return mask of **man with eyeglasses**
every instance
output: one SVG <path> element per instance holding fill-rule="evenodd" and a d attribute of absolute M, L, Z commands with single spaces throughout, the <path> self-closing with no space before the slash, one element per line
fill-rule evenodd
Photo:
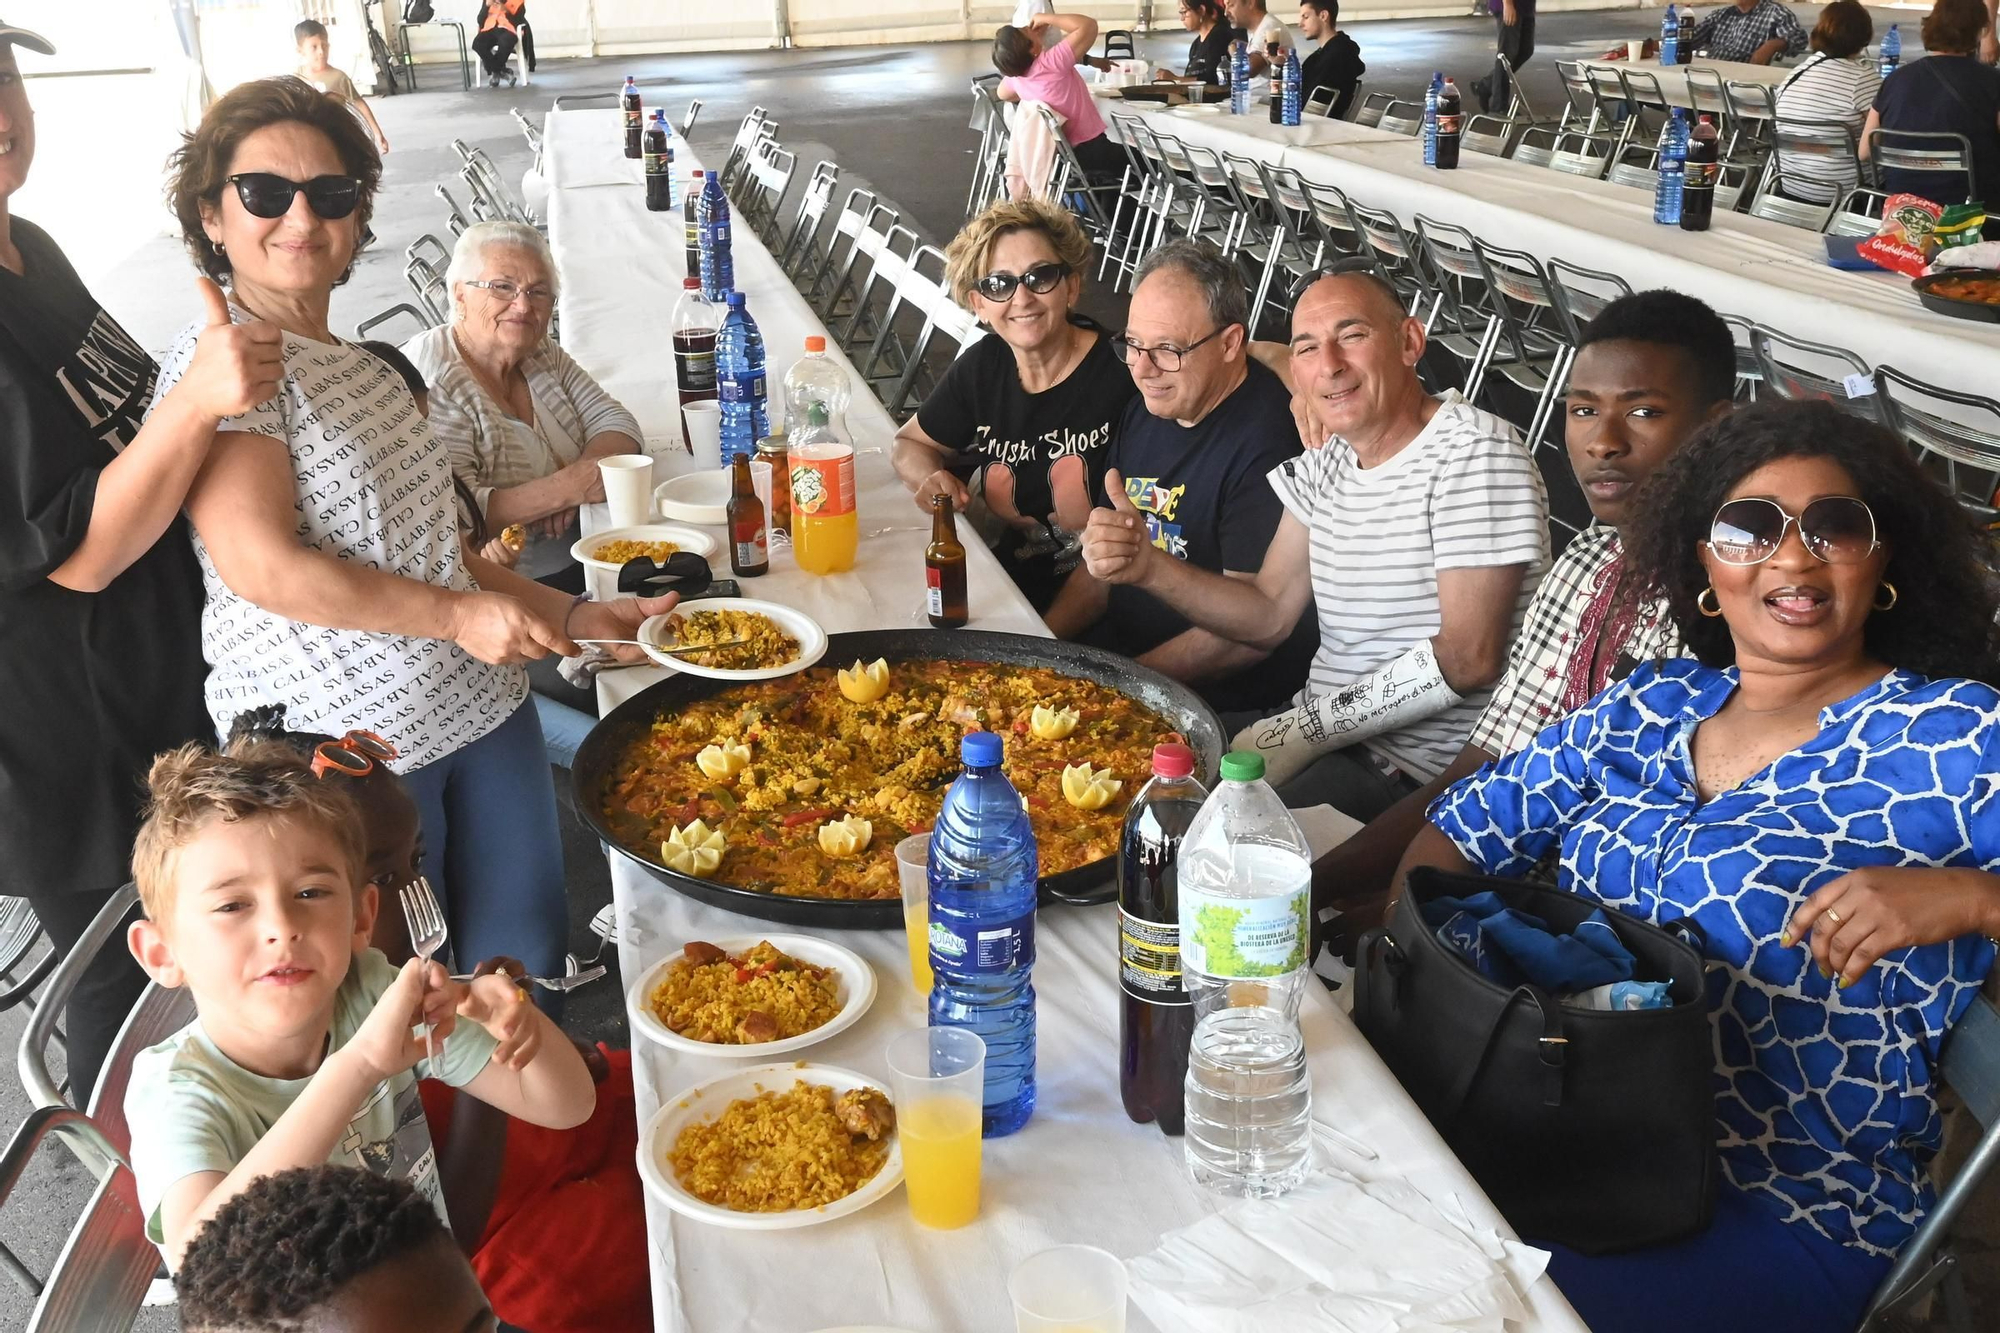
<path fill-rule="evenodd" d="M 1125 333 L 1112 340 L 1140 395 L 1126 408 L 1108 454 L 1104 488 L 1113 512 L 1142 525 L 1144 540 L 1165 558 L 1236 581 L 1254 580 L 1283 512 L 1265 474 L 1301 451 L 1281 378 L 1255 359 L 1247 343 L 1248 303 L 1235 267 L 1207 244 L 1182 240 L 1155 249 L 1139 268 Z M 1276 645 L 1251 646 L 1201 629 L 1143 587 L 1101 582 L 1079 567 L 1065 583 L 1045 617 L 1052 632 L 1119 651 L 1164 674 L 1193 685 L 1218 712 L 1260 711 L 1285 699 L 1303 682 L 1317 638 L 1309 617 Z"/>
<path fill-rule="evenodd" d="M 1229 579 L 1157 556 L 1130 515 L 1096 511 L 1083 550 L 1090 573 L 1108 581 L 1135 584 L 1218 637 L 1262 648 L 1283 642 L 1316 602 L 1319 640 L 1308 683 L 1291 708 L 1272 717 L 1224 719 L 1240 727 L 1233 744 L 1262 752 L 1270 778 L 1293 805 L 1328 803 L 1365 822 L 1438 775 L 1459 752 L 1506 660 L 1509 645 L 1548 559 L 1547 504 L 1541 477 L 1513 426 L 1449 393 L 1439 399 L 1426 393 L 1416 373 L 1426 337 L 1389 285 L 1369 270 L 1326 273 L 1306 283 L 1294 304 L 1290 376 L 1326 444 L 1281 464 L 1267 475 L 1285 511 L 1254 580 Z"/>

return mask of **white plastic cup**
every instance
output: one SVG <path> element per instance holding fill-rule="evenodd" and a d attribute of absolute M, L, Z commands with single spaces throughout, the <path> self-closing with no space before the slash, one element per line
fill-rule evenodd
<path fill-rule="evenodd" d="M 720 405 L 714 401 L 701 401 L 685 404 L 682 409 L 696 470 L 720 468 L 722 464 L 720 441 Z"/>
<path fill-rule="evenodd" d="M 1014 1268 L 1007 1285 L 1014 1309 L 1017 1333 L 1125 1333 L 1129 1278 L 1123 1262 L 1105 1250 L 1085 1245 L 1062 1245 L 1035 1254 Z"/>
<path fill-rule="evenodd" d="M 1629 40 L 1627 44 L 1628 61 L 1639 62 L 1643 60 L 1644 56 L 1645 40 Z"/>
<path fill-rule="evenodd" d="M 769 462 L 753 460 L 749 465 L 753 484 L 753 491 L 762 505 L 768 532 L 774 531 L 769 527 L 772 511 L 772 497 L 773 467 Z"/>
<path fill-rule="evenodd" d="M 598 464 L 604 487 L 611 526 L 628 527 L 644 525 L 650 521 L 654 463 L 652 458 L 643 454 L 621 454 L 601 459 Z"/>
<path fill-rule="evenodd" d="M 895 849 L 913 984 L 919 995 L 928 997 L 934 985 L 934 978 L 928 960 L 928 853 L 930 834 L 923 833 L 909 836 L 899 842 Z"/>

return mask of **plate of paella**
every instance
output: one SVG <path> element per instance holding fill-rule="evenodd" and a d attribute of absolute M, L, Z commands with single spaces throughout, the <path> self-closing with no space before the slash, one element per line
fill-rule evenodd
<path fill-rule="evenodd" d="M 706 651 L 677 651 L 671 654 L 650 646 L 643 648 L 657 664 L 682 673 L 732 681 L 762 681 L 790 675 L 816 663 L 827 649 L 828 635 L 816 621 L 798 610 L 776 603 L 746 598 L 716 598 L 697 601 L 642 622 L 637 636 L 642 645 L 671 645 L 682 650 L 706 644 L 718 645 Z"/>
<path fill-rule="evenodd" d="M 578 539 L 571 548 L 571 557 L 591 570 L 615 575 L 629 561 L 644 557 L 663 564 L 673 554 L 684 550 L 706 558 L 716 552 L 717 544 L 712 537 L 695 529 L 671 524 L 647 524 L 605 530 Z"/>
<path fill-rule="evenodd" d="M 1037 839 L 1041 888 L 1047 898 L 1088 903 L 1108 896 L 1125 809 L 1149 774 L 1152 746 L 1176 738 L 1190 744 L 1211 776 L 1225 746 L 1219 721 L 1192 690 L 1113 654 L 1072 643 L 974 631 L 871 631 L 833 636 L 823 663 L 778 679 L 738 682 L 679 677 L 650 686 L 602 719 L 581 748 L 572 770 L 580 809 L 599 837 L 679 892 L 747 915 L 817 927 L 897 928 L 902 920 L 894 847 L 903 837 L 928 830 L 959 767 L 959 742 L 972 730 L 992 730 L 1006 738 L 1005 772 L 1024 798 Z"/>
<path fill-rule="evenodd" d="M 682 949 L 641 974 L 628 991 L 628 1014 L 633 1031 L 675 1052 L 710 1057 L 767 1059 L 820 1043 L 852 1025 L 872 1005 L 877 987 L 873 971 L 861 957 L 839 945 L 806 936 L 776 934 L 736 936 L 686 942 Z"/>

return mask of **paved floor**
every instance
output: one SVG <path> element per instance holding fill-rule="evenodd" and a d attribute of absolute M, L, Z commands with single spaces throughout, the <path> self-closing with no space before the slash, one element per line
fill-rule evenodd
<path fill-rule="evenodd" d="M 929 242 L 947 240 L 961 220 L 969 175 L 966 79 L 989 68 L 985 42 L 934 46 L 648 57 L 546 63 L 525 89 L 458 91 L 455 72 L 427 67 L 422 91 L 373 101 L 392 144 L 373 226 L 380 239 L 334 298 L 336 331 L 406 298 L 400 274 L 403 248 L 423 233 L 445 234 L 442 206 L 431 189 L 440 180 L 464 203 L 452 138 L 485 148 L 511 181 L 530 164 L 510 107 L 536 118 L 561 94 L 612 92 L 628 72 L 677 116 L 690 97 L 707 104 L 692 138 L 697 151 L 718 162 L 742 114 L 754 103 L 770 107 L 804 174 L 826 156 L 842 165 L 843 185 L 864 184 L 891 200 Z M 75 256 L 103 302 L 148 347 L 162 348 L 195 311 L 179 241 L 139 226 L 111 249 Z M 1369 88 L 1419 90 L 1431 69 L 1444 68 L 1463 85 L 1490 64 L 1491 22 L 1468 19 L 1353 24 L 1367 62 Z M 0 1239 L 43 1272 L 87 1194 L 88 1181 L 62 1148 L 46 1147 L 0 1216 Z M 1523 76 L 1535 106 L 1554 108 L 1560 99 L 1552 61 L 1596 52 L 1659 27 L 1658 11 L 1547 15 L 1539 35 L 1543 44 Z M 126 219 L 159 216 L 157 184 L 149 169 L 88 177 L 93 193 L 82 201 L 45 189 L 41 213 L 59 240 L 107 234 L 90 226 L 108 212 Z M 563 820 L 574 948 L 593 947 L 585 923 L 609 897 L 607 868 L 594 842 L 566 809 Z M 33 86 L 43 123 L 39 177 L 69 165 L 53 157 L 60 115 L 85 116 L 119 90 L 48 80 Z M 604 982 L 572 997 L 571 1026 L 579 1035 L 623 1045 L 622 983 L 614 969 Z M 0 1126 L 17 1125 L 27 1109 L 13 1078 L 0 1074 Z M 0 1280 L 0 1328 L 22 1327 L 29 1305 L 11 1285 Z M 1141 38 L 1142 55 L 1178 67 L 1186 38 Z M 0 1052 L 12 1053 L 21 1032 L 21 1016 L 0 1014 Z M 165 1331 L 177 1322 L 165 1311 L 148 1311 L 137 1327 Z"/>

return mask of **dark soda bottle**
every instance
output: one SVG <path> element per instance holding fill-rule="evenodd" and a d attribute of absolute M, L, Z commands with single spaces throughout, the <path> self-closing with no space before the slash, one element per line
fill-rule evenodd
<path fill-rule="evenodd" d="M 624 156 L 629 159 L 640 159 L 643 155 L 642 147 L 643 119 L 642 100 L 633 77 L 627 75 L 620 93 L 620 103 L 623 115 L 624 143 Z"/>
<path fill-rule="evenodd" d="M 704 172 L 700 169 L 693 169 L 690 174 L 690 178 L 684 198 L 685 250 L 685 274 L 696 279 L 698 286 L 700 271 L 700 233 L 698 212 L 704 181 Z"/>
<path fill-rule="evenodd" d="M 1709 116 L 1704 113 L 1690 135 L 1683 177 L 1680 228 L 1690 231 L 1709 230 L 1713 212 L 1716 186 L 1719 175 L 1719 145 L 1717 132 Z"/>
<path fill-rule="evenodd" d="M 939 493 L 932 498 L 933 530 L 926 552 L 926 599 L 929 622 L 937 629 L 963 627 L 969 620 L 967 593 L 966 552 L 956 535 L 951 496 Z"/>
<path fill-rule="evenodd" d="M 1463 124 L 1462 101 L 1454 82 L 1446 78 L 1439 95 L 1436 126 L 1435 167 L 1440 170 L 1452 170 L 1458 167 Z"/>
<path fill-rule="evenodd" d="M 1196 755 L 1184 744 L 1160 744 L 1153 749 L 1152 779 L 1136 794 L 1125 818 L 1117 869 L 1121 1027 L 1120 1094 L 1129 1117 L 1136 1123 L 1155 1122 L 1167 1135 L 1182 1135 L 1189 1046 L 1196 1022 L 1194 1008 L 1183 985 L 1179 948 L 1177 866 L 1181 840 L 1208 794 L 1193 776 Z"/>
<path fill-rule="evenodd" d="M 684 292 L 673 312 L 672 342 L 679 402 L 684 405 L 691 402 L 716 400 L 719 395 L 716 373 L 715 348 L 722 315 L 717 307 L 703 298 L 698 277 L 684 279 Z"/>
<path fill-rule="evenodd" d="M 1285 62 L 1284 57 L 1285 49 L 1280 42 L 1267 43 L 1266 54 L 1270 85 L 1270 123 L 1276 125 L 1283 124 L 1283 98 Z"/>
<path fill-rule="evenodd" d="M 730 531 L 731 570 L 740 577 L 755 577 L 768 573 L 768 539 L 764 505 L 755 492 L 750 466 L 751 454 L 737 453 L 732 460 L 732 494 L 726 509 L 727 525 Z"/>
<path fill-rule="evenodd" d="M 643 145 L 646 206 L 649 211 L 669 211 L 672 207 L 672 173 L 673 157 L 665 111 L 656 109 L 645 133 Z"/>

